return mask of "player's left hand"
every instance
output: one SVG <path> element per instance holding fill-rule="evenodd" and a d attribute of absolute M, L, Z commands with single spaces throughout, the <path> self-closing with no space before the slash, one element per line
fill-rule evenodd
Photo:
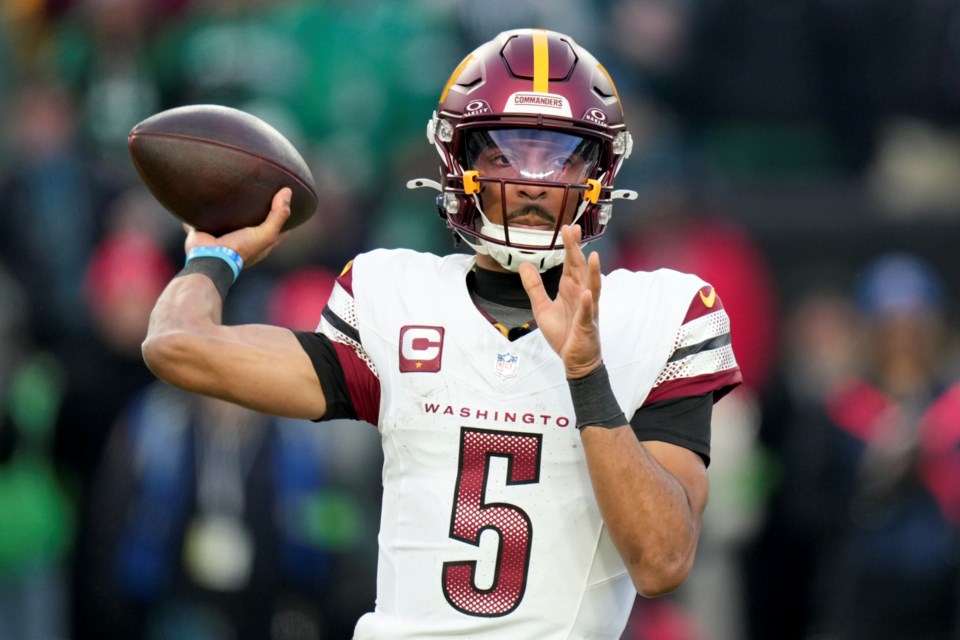
<path fill-rule="evenodd" d="M 521 264 L 520 269 L 521 280 L 532 304 L 533 314 L 540 330 L 552 348 L 556 351 L 563 361 L 567 378 L 580 378 L 590 373 L 600 365 L 602 360 L 598 321 L 601 274 L 599 256 L 595 251 L 586 258 L 580 245 L 581 231 L 579 226 L 565 225 L 561 230 L 565 251 L 565 258 L 557 298 L 552 300 L 547 293 L 537 268 L 531 264 Z"/>

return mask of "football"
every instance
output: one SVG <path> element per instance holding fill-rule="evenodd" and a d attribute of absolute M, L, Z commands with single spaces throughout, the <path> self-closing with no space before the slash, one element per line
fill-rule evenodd
<path fill-rule="evenodd" d="M 313 215 L 318 205 L 316 185 L 308 165 L 292 143 L 273 127 L 262 120 L 241 110 L 219 105 L 189 105 L 166 110 L 149 117 L 133 127 L 128 137 L 128 148 L 137 173 L 152 195 L 173 215 L 200 230 L 217 236 L 262 222 L 269 212 L 274 195 L 283 187 L 292 188 L 291 215 L 283 229 L 288 230 L 300 225 Z"/>

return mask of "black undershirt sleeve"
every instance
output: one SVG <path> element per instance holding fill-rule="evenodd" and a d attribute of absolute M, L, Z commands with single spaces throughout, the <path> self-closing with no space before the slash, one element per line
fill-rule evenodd
<path fill-rule="evenodd" d="M 634 415 L 631 421 L 631 425 L 638 439 L 642 441 L 657 440 L 677 445 L 688 449 L 700 455 L 706 465 L 710 464 L 710 445 L 713 392 L 700 395 L 664 400 L 641 407 Z"/>
<path fill-rule="evenodd" d="M 351 399 L 345 375 L 334 348 L 329 339 L 323 334 L 293 330 L 293 332 L 310 359 L 317 374 L 326 402 L 327 410 L 324 416 L 315 420 L 350 419 L 358 418 Z"/>

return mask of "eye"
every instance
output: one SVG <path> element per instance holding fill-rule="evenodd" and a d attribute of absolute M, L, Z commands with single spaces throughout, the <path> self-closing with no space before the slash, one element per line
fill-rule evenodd
<path fill-rule="evenodd" d="M 580 172 L 585 164 L 582 158 L 576 155 L 568 155 L 570 156 L 557 157 L 553 162 L 552 166 L 556 167 L 562 175 L 569 172 Z"/>
<path fill-rule="evenodd" d="M 488 160 L 493 167 L 502 168 L 507 168 L 513 166 L 513 161 L 511 157 L 501 153 L 492 154 Z"/>

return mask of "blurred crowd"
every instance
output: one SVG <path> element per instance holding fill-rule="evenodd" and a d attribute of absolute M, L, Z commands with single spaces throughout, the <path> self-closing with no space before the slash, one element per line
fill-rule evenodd
<path fill-rule="evenodd" d="M 154 380 L 138 352 L 153 301 L 182 263 L 182 230 L 139 183 L 126 151 L 127 132 L 159 110 L 194 103 L 224 104 L 249 111 L 279 128 L 307 158 L 321 191 L 319 212 L 265 262 L 239 279 L 224 309 L 227 323 L 268 322 L 309 331 L 315 327 L 336 273 L 355 253 L 381 245 L 445 253 L 454 247 L 429 198 L 403 188 L 409 178 L 435 177 L 438 163 L 422 132 L 448 74 L 465 53 L 505 28 L 538 25 L 569 33 L 604 61 L 617 82 L 636 144 L 617 184 L 640 191 L 639 201 L 618 204 L 609 233 L 597 243 L 606 270 L 672 268 L 698 273 L 723 295 L 746 384 L 715 407 L 710 498 L 697 565 L 687 584 L 667 598 L 638 601 L 624 640 L 960 639 L 960 375 L 957 240 L 960 235 L 960 1 L 770 0 L 326 0 L 0 0 L 0 640 L 349 639 L 356 617 L 373 607 L 381 461 L 377 433 L 367 424 L 279 420 L 180 392 Z"/>

